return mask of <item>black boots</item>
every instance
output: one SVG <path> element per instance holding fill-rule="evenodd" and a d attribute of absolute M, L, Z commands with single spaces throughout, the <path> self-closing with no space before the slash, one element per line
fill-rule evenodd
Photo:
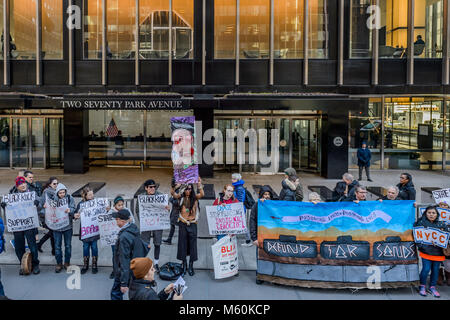
<path fill-rule="evenodd" d="M 184 277 L 186 273 L 187 269 L 187 261 L 185 260 L 183 260 L 182 265 L 182 272 L 181 276 Z"/>
<path fill-rule="evenodd" d="M 170 245 L 172 245 L 172 241 L 171 238 L 167 238 L 169 239 L 163 239 L 162 241 L 167 244 Z"/>
<path fill-rule="evenodd" d="M 85 274 L 88 271 L 89 267 L 89 258 L 91 257 L 87 256 L 85 256 L 83 257 L 84 261 L 83 268 L 81 270 L 81 274 Z"/>
<path fill-rule="evenodd" d="M 192 276 L 195 274 L 193 267 L 193 261 L 189 261 L 188 273 L 191 277 Z"/>
<path fill-rule="evenodd" d="M 93 256 L 92 259 L 92 272 L 93 274 L 97 274 L 98 273 L 98 269 L 97 264 L 98 258 L 97 256 Z"/>

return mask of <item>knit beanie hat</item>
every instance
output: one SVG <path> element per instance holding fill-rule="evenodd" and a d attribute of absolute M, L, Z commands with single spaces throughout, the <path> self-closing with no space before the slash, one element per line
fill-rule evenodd
<path fill-rule="evenodd" d="M 134 258 L 132 261 L 131 259 L 130 268 L 133 272 L 134 276 L 138 279 L 143 279 L 151 268 L 153 264 L 153 261 L 149 258 L 145 257 L 147 258 Z"/>
<path fill-rule="evenodd" d="M 25 183 L 26 183 L 26 181 L 24 177 L 20 176 L 15 179 L 15 183 L 16 187 L 17 187 L 22 184 Z"/>
<path fill-rule="evenodd" d="M 296 176 L 297 174 L 295 169 L 293 168 L 288 168 L 284 170 L 284 173 L 290 177 L 292 176 Z"/>

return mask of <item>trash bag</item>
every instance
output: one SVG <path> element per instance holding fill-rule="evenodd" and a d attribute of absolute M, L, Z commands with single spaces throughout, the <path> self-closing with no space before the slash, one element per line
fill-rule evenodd
<path fill-rule="evenodd" d="M 178 263 L 169 262 L 160 267 L 160 271 L 159 276 L 162 280 L 167 280 L 171 281 L 176 280 L 181 276 L 183 270 L 182 268 L 182 264 Z"/>

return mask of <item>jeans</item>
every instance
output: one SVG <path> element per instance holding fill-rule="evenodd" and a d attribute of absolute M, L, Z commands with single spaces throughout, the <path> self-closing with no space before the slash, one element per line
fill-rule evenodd
<path fill-rule="evenodd" d="M 32 266 L 33 268 L 39 265 L 37 244 L 35 236 L 36 234 L 36 228 L 24 231 L 14 232 L 15 252 L 20 264 L 21 263 L 22 258 L 25 253 L 25 238 L 26 240 L 32 256 Z"/>
<path fill-rule="evenodd" d="M 371 167 L 363 166 L 365 167 L 359 166 L 359 180 L 362 180 L 362 173 L 364 168 L 366 172 L 367 179 L 371 179 L 370 176 L 370 172 L 369 168 Z"/>
<path fill-rule="evenodd" d="M 117 276 L 115 276 L 113 286 L 111 290 L 110 297 L 111 295 L 111 300 L 123 300 L 123 294 L 120 289 L 121 287 L 121 282 L 119 277 Z"/>
<path fill-rule="evenodd" d="M 90 256 L 90 248 L 91 250 L 92 256 L 98 257 L 98 251 L 97 240 L 93 241 L 87 242 L 83 242 L 83 256 L 88 257 Z"/>
<path fill-rule="evenodd" d="M 0 271 L 0 297 L 5 296 L 5 294 L 3 286 L 1 280 L 1 268 Z"/>
<path fill-rule="evenodd" d="M 57 264 L 62 264 L 62 243 L 64 237 L 64 245 L 65 249 L 64 256 L 64 262 L 66 263 L 70 263 L 71 255 L 71 244 L 73 231 L 74 230 L 70 229 L 69 230 L 61 232 L 57 231 L 53 231 L 53 235 L 55 242 L 55 256 Z"/>
<path fill-rule="evenodd" d="M 422 269 L 419 276 L 420 278 L 420 285 L 426 285 L 427 281 L 428 274 L 429 274 L 431 269 L 430 286 L 436 286 L 438 278 L 439 272 L 439 270 L 441 263 L 440 261 L 433 261 L 426 259 L 422 258 Z"/>

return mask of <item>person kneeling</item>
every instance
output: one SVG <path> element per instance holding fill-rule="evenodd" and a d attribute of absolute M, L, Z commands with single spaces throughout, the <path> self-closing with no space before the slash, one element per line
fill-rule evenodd
<path fill-rule="evenodd" d="M 134 258 L 130 264 L 130 268 L 133 272 L 135 279 L 133 279 L 130 286 L 129 295 L 129 300 L 168 300 L 169 296 L 174 290 L 174 284 L 172 283 L 167 286 L 164 290 L 161 290 L 158 295 L 155 290 L 151 287 L 156 287 L 156 283 L 154 279 L 155 269 L 153 266 L 153 261 L 149 258 Z M 183 298 L 182 294 L 178 295 L 174 292 L 173 296 L 173 300 L 182 300 Z"/>

